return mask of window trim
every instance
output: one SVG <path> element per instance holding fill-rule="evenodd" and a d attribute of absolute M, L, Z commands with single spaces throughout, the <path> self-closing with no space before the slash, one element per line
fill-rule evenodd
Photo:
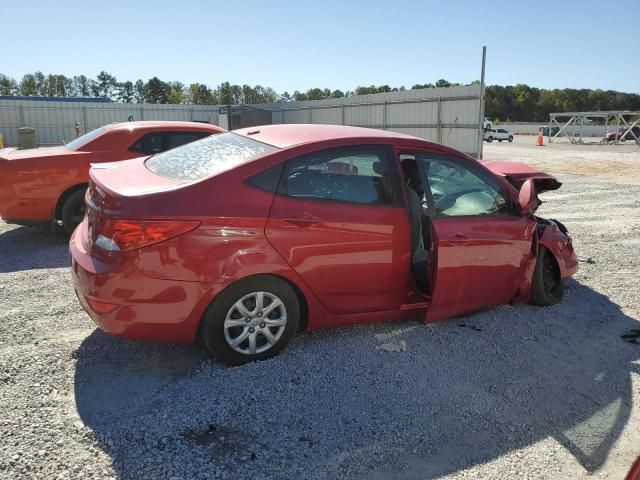
<path fill-rule="evenodd" d="M 419 156 L 424 156 L 431 160 L 436 160 L 455 165 L 459 165 L 468 170 L 484 181 L 495 186 L 497 191 L 505 200 L 507 204 L 507 212 L 503 213 L 493 213 L 481 215 L 460 215 L 442 216 L 435 214 L 429 215 L 433 220 L 440 219 L 483 218 L 504 217 L 517 216 L 517 209 L 508 189 L 489 173 L 474 165 L 466 159 L 452 155 L 438 153 L 422 152 L 411 152 L 415 156 L 418 168 L 421 174 L 420 181 L 425 192 L 427 186 L 429 187 L 429 193 L 427 200 L 430 212 L 436 212 L 430 185 L 423 185 L 423 168 L 420 164 Z"/>
<path fill-rule="evenodd" d="M 290 158 L 283 162 L 283 168 L 280 179 L 275 194 L 293 200 L 299 200 L 352 205 L 367 207 L 398 208 L 405 208 L 404 194 L 401 179 L 399 174 L 397 162 L 394 161 L 393 146 L 388 144 L 360 144 L 356 145 L 324 148 Z M 303 160 L 307 157 L 312 157 L 320 155 L 330 155 L 336 158 L 356 152 L 361 153 L 365 153 L 368 151 L 374 151 L 383 153 L 382 160 L 386 166 L 389 173 L 389 180 L 391 191 L 391 202 L 387 203 L 367 203 L 329 198 L 292 196 L 288 194 L 286 183 L 292 162 Z"/>

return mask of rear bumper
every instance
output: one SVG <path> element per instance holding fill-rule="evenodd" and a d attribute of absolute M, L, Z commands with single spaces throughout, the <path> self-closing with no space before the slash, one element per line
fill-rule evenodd
<path fill-rule="evenodd" d="M 47 225 L 51 219 L 52 213 L 55 209 L 55 203 L 46 199 L 35 198 L 33 199 L 21 199 L 17 197 L 12 190 L 11 185 L 3 182 L 2 178 L 0 178 L 0 218 L 9 223 L 23 225 Z"/>
<path fill-rule="evenodd" d="M 202 312 L 201 303 L 206 294 L 206 288 L 198 282 L 166 280 L 149 277 L 130 264 L 124 263 L 104 263 L 87 252 L 81 240 L 82 228 L 78 228 L 70 239 L 70 251 L 72 259 L 72 281 L 80 304 L 99 327 L 111 335 L 130 339 L 182 343 L 193 343 L 196 338 L 196 332 Z"/>

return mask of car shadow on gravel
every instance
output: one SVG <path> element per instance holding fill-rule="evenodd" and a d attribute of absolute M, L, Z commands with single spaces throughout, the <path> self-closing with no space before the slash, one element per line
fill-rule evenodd
<path fill-rule="evenodd" d="M 45 228 L 23 227 L 9 229 L 0 234 L 0 273 L 6 273 L 38 269 L 62 268 L 70 266 L 70 259 L 68 251 L 68 238 L 61 232 L 54 233 Z"/>
<path fill-rule="evenodd" d="M 433 325 L 406 322 L 363 326 L 299 335 L 283 354 L 271 360 L 229 369 L 211 360 L 198 347 L 148 344 L 112 338 L 96 330 L 76 350 L 75 398 L 78 414 L 86 426 L 83 434 L 95 439 L 112 458 L 117 477 L 254 478 L 259 474 L 267 478 L 431 478 L 453 473 L 493 460 L 542 440 L 553 438 L 590 473 L 602 466 L 629 419 L 632 403 L 631 373 L 639 374 L 640 347 L 621 341 L 620 334 L 639 325 L 605 296 L 571 280 L 563 303 L 554 307 L 508 306 Z M 374 350 L 379 343 L 404 339 L 408 350 L 400 354 Z M 535 467 L 545 470 L 543 458 Z"/>

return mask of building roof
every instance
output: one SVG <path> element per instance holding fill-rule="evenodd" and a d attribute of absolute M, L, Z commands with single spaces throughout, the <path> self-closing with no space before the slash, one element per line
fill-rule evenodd
<path fill-rule="evenodd" d="M 35 101 L 44 101 L 67 102 L 94 103 L 112 103 L 112 100 L 108 98 L 82 97 L 64 97 L 42 96 L 22 96 L 0 95 L 0 100 L 12 100 Z"/>

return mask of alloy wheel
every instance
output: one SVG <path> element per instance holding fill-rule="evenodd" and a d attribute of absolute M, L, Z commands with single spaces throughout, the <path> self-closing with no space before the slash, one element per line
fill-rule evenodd
<path fill-rule="evenodd" d="M 224 323 L 224 336 L 227 343 L 233 350 L 246 355 L 253 355 L 265 352 L 274 346 L 283 335 L 287 322 L 287 313 L 283 301 L 277 296 L 269 292 L 257 291 L 245 295 L 233 304 L 226 315 Z"/>

